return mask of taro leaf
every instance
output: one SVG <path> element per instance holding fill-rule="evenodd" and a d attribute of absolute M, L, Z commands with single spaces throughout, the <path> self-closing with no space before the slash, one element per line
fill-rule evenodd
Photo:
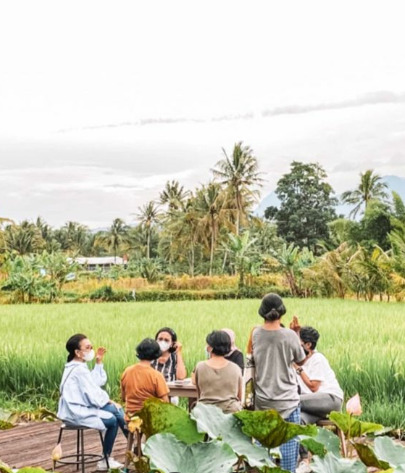
<path fill-rule="evenodd" d="M 278 467 L 268 467 L 266 466 L 258 470 L 254 470 L 262 473 L 290 473 L 286 470 L 282 469 Z"/>
<path fill-rule="evenodd" d="M 200 432 L 205 432 L 213 439 L 221 439 L 229 445 L 239 457 L 243 457 L 251 467 L 274 466 L 269 456 L 267 449 L 261 446 L 253 444 L 251 437 L 244 434 L 241 429 L 241 422 L 232 414 L 224 414 L 222 410 L 216 406 L 198 403 L 192 412 L 192 417 L 194 417 L 197 423 L 197 427 Z"/>
<path fill-rule="evenodd" d="M 371 447 L 367 445 L 359 443 L 353 443 L 354 447 L 358 453 L 359 457 L 366 466 L 371 467 L 375 467 L 382 470 L 386 470 L 390 468 L 390 464 L 382 460 L 379 460 Z"/>
<path fill-rule="evenodd" d="M 163 402 L 155 398 L 151 398 L 145 401 L 144 406 L 137 414 L 143 420 L 142 431 L 148 438 L 153 435 L 159 433 L 172 433 L 180 440 L 187 444 L 191 444 L 204 440 L 204 435 L 198 432 L 196 422 L 192 419 L 186 411 L 172 404 Z"/>
<path fill-rule="evenodd" d="M 342 430 L 345 436 L 349 436 L 349 429 L 350 431 L 350 438 L 357 437 L 364 435 L 364 434 L 376 432 L 381 430 L 385 427 L 380 424 L 359 421 L 348 413 L 342 413 L 334 411 L 330 413 L 329 418 L 336 426 Z"/>
<path fill-rule="evenodd" d="M 388 462 L 391 466 L 396 467 L 404 467 L 405 463 L 405 448 L 401 445 L 394 442 L 391 438 L 387 437 L 377 437 L 374 442 L 374 451 L 376 456 L 381 460 Z"/>
<path fill-rule="evenodd" d="M 20 469 L 19 468 L 18 473 L 47 473 L 46 470 L 43 469 L 39 467 L 24 467 Z"/>
<path fill-rule="evenodd" d="M 144 454 L 150 458 L 150 465 L 152 470 L 155 469 L 164 473 L 227 473 L 232 471 L 232 466 L 236 463 L 237 459 L 231 447 L 225 443 L 216 441 L 204 443 L 195 443 L 191 445 L 187 445 L 179 440 L 172 434 L 156 434 L 149 438 L 146 443 L 144 449 Z"/>
<path fill-rule="evenodd" d="M 8 421 L 11 414 L 11 412 L 0 408 L 0 420 L 7 421 Z"/>
<path fill-rule="evenodd" d="M 334 433 L 327 429 L 322 428 L 318 428 L 318 434 L 314 437 L 300 436 L 300 443 L 309 450 L 312 454 L 320 456 L 322 458 L 329 452 L 333 453 L 336 457 L 340 457 L 340 442 L 338 437 Z"/>
<path fill-rule="evenodd" d="M 298 435 L 317 436 L 317 428 L 313 425 L 304 426 L 284 421 L 277 411 L 273 410 L 265 411 L 241 411 L 233 414 L 243 423 L 242 430 L 246 435 L 251 436 L 258 440 L 260 443 L 268 448 L 273 448 L 284 443 Z"/>
<path fill-rule="evenodd" d="M 12 473 L 12 469 L 5 463 L 3 463 L 0 459 L 0 473 Z"/>
<path fill-rule="evenodd" d="M 12 423 L 6 421 L 0 420 L 0 430 L 5 430 L 10 429 L 16 426 Z"/>
<path fill-rule="evenodd" d="M 327 453 L 325 457 L 323 458 L 316 456 L 313 457 L 313 463 L 311 463 L 312 471 L 315 473 L 367 473 L 367 469 L 365 465 L 358 461 L 354 461 L 349 459 L 336 457 L 333 453 Z"/>

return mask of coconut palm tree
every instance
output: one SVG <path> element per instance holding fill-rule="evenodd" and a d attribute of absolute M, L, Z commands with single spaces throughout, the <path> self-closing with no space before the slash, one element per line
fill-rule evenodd
<path fill-rule="evenodd" d="M 121 218 L 116 218 L 108 230 L 100 235 L 98 237 L 100 241 L 113 251 L 114 259 L 115 263 L 118 250 L 123 243 L 127 243 L 129 239 L 128 234 L 129 227 L 125 223 Z"/>
<path fill-rule="evenodd" d="M 143 206 L 138 208 L 138 212 L 136 216 L 142 226 L 146 228 L 147 234 L 147 243 L 146 256 L 149 260 L 150 256 L 150 251 L 151 233 L 153 225 L 159 222 L 161 215 L 158 205 L 153 201 L 151 201 Z"/>
<path fill-rule="evenodd" d="M 350 216 L 356 217 L 357 214 L 361 209 L 364 203 L 364 211 L 366 210 L 371 200 L 382 200 L 387 198 L 387 185 L 381 180 L 382 178 L 371 169 L 370 169 L 360 174 L 360 182 L 357 188 L 351 191 L 347 191 L 342 194 L 341 199 L 343 203 L 356 205 L 350 213 Z"/>
<path fill-rule="evenodd" d="M 164 205 L 164 204 L 168 204 L 169 211 L 178 210 L 183 208 L 185 200 L 188 197 L 189 193 L 188 191 L 184 191 L 184 187 L 180 185 L 178 181 L 172 180 L 174 181 L 167 181 L 164 190 L 160 194 L 160 203 Z"/>
<path fill-rule="evenodd" d="M 232 156 L 229 157 L 224 148 L 223 151 L 225 157 L 216 163 L 216 168 L 212 170 L 214 177 L 218 178 L 221 185 L 225 185 L 229 199 L 235 212 L 235 230 L 237 235 L 239 235 L 242 221 L 246 219 L 247 211 L 252 204 L 253 200 L 257 198 L 259 194 L 257 190 L 252 189 L 253 186 L 261 185 L 262 180 L 259 176 L 257 159 L 253 154 L 253 152 L 249 146 L 243 146 L 242 141 L 234 145 Z"/>
<path fill-rule="evenodd" d="M 196 208 L 199 218 L 200 234 L 204 243 L 208 243 L 210 254 L 209 274 L 211 277 L 213 267 L 214 253 L 217 242 L 220 227 L 227 225 L 227 217 L 229 214 L 229 210 L 225 208 L 226 197 L 219 184 L 211 182 L 207 186 L 203 185 L 196 193 Z"/>

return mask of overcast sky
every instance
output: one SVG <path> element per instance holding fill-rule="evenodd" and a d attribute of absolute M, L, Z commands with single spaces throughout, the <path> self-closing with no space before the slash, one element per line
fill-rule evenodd
<path fill-rule="evenodd" d="M 253 148 L 265 180 L 262 196 L 272 191 L 292 160 L 317 161 L 325 168 L 337 193 L 355 187 L 359 173 L 373 167 L 379 174 L 405 176 L 405 39 L 401 1 L 244 1 L 169 1 L 16 0 L 1 3 L 0 12 L 0 216 L 17 220 L 34 219 L 39 215 L 56 227 L 71 219 L 96 227 L 107 226 L 118 216 L 132 224 L 137 207 L 157 197 L 167 180 L 177 179 L 188 189 L 210 180 L 210 170 L 222 156 L 222 146 L 230 153 L 235 142 L 242 141 Z"/>

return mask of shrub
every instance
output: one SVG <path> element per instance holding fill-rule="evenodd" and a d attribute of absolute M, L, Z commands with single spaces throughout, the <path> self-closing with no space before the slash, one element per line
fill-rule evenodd
<path fill-rule="evenodd" d="M 110 285 L 106 285 L 97 289 L 91 293 L 89 295 L 90 300 L 94 301 L 117 302 L 124 302 L 128 301 L 133 300 L 132 293 L 127 291 L 114 291 Z"/>

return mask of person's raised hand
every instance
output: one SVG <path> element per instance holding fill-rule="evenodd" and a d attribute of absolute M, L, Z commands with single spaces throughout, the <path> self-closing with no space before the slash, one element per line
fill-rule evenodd
<path fill-rule="evenodd" d="M 298 334 L 301 328 L 299 321 L 297 316 L 294 315 L 292 320 L 290 323 L 289 328 L 294 331 Z"/>
<path fill-rule="evenodd" d="M 178 353 L 182 351 L 182 345 L 178 340 L 177 343 L 176 341 L 174 345 L 175 349 L 175 353 Z"/>
<path fill-rule="evenodd" d="M 96 363 L 102 363 L 103 359 L 104 356 L 107 350 L 103 347 L 99 347 L 96 352 Z"/>

